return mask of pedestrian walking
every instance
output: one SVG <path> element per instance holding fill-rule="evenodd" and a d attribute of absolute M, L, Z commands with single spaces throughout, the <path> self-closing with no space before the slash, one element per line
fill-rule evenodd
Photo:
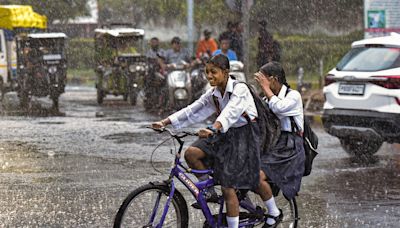
<path fill-rule="evenodd" d="M 267 29 L 267 23 L 264 19 L 259 22 L 259 31 L 258 44 L 257 63 L 258 67 L 260 67 L 269 62 L 273 61 L 280 62 L 281 56 L 281 48 L 279 42 L 273 39 L 273 37 Z"/>

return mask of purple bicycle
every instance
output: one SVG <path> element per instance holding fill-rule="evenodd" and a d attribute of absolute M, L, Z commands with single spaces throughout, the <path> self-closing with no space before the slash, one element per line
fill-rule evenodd
<path fill-rule="evenodd" d="M 197 134 L 192 132 L 183 132 L 175 133 L 167 128 L 156 129 L 150 128 L 156 131 L 169 133 L 171 137 L 179 143 L 179 148 L 175 156 L 175 160 L 168 179 L 161 182 L 151 182 L 138 188 L 129 194 L 123 202 L 118 211 L 114 223 L 114 227 L 137 227 L 150 228 L 173 227 L 184 228 L 189 227 L 189 215 L 186 201 L 181 193 L 176 189 L 174 179 L 177 178 L 190 192 L 194 197 L 200 206 L 205 219 L 203 227 L 212 228 L 218 228 L 227 227 L 224 210 L 224 199 L 220 194 L 219 199 L 219 204 L 213 204 L 219 206 L 217 214 L 212 214 L 211 210 L 205 199 L 206 189 L 214 185 L 213 179 L 197 182 L 192 181 L 187 174 L 209 174 L 212 176 L 213 170 L 194 170 L 184 166 L 180 159 L 184 143 L 183 138 L 189 136 L 197 136 Z M 268 216 L 263 208 L 256 205 L 263 205 L 260 197 L 252 192 L 246 191 L 237 191 L 241 209 L 239 227 L 263 227 Z M 285 227 L 296 228 L 299 220 L 297 206 L 295 198 L 288 200 L 279 193 L 279 189 L 272 184 L 271 186 L 278 206 L 282 209 L 284 217 L 278 227 Z"/>

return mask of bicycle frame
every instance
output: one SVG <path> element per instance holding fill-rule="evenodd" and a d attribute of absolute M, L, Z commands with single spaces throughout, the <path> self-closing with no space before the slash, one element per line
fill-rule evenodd
<path fill-rule="evenodd" d="M 162 216 L 160 222 L 156 227 L 161 228 L 164 221 L 167 213 L 176 188 L 175 189 L 174 177 L 176 178 L 190 191 L 201 207 L 202 212 L 208 223 L 214 228 L 221 227 L 222 223 L 222 216 L 224 201 L 222 197 L 219 200 L 220 209 L 219 210 L 218 221 L 216 222 L 214 217 L 211 213 L 203 193 L 207 188 L 215 185 L 214 180 L 210 179 L 204 181 L 194 182 L 184 172 L 195 174 L 212 174 L 213 170 L 194 170 L 186 167 L 181 163 L 180 158 L 180 154 L 182 150 L 184 142 L 181 138 L 174 137 L 180 145 L 178 151 L 175 156 L 174 166 L 171 169 L 170 175 L 168 180 L 166 181 L 171 189 L 170 194 L 165 205 Z M 251 213 L 263 215 L 263 212 L 257 209 L 252 203 L 245 200 L 239 201 L 240 207 L 241 207 Z M 238 225 L 242 226 L 253 225 L 261 221 L 260 219 L 255 219 L 254 221 L 252 220 L 244 222 Z M 156 215 L 152 215 L 152 217 Z"/>

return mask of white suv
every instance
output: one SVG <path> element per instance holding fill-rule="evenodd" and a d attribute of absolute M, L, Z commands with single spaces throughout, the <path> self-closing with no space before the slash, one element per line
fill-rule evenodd
<path fill-rule="evenodd" d="M 361 40 L 352 43 L 352 48 L 342 59 L 335 68 L 331 70 L 325 79 L 325 86 L 323 90 L 325 97 L 324 109 L 322 119 L 325 130 L 330 134 L 339 138 L 341 144 L 345 151 L 355 156 L 370 155 L 378 151 L 383 142 L 396 143 L 400 143 L 400 34 L 393 33 L 389 36 Z"/>

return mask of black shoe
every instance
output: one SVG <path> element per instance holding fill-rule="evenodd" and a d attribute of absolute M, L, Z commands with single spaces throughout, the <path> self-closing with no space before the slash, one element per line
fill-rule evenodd
<path fill-rule="evenodd" d="M 207 194 L 206 197 L 206 202 L 209 203 L 219 203 L 219 197 L 215 192 L 212 194 Z M 196 202 L 191 205 L 191 206 L 196 209 L 201 209 L 200 203 Z"/>
<path fill-rule="evenodd" d="M 269 225 L 266 221 L 265 224 L 263 226 L 263 228 L 274 228 L 278 226 L 281 222 L 283 218 L 283 213 L 281 209 L 279 209 L 280 213 L 278 216 L 272 216 L 268 214 L 267 213 L 267 218 L 271 218 L 275 220 L 275 223 L 271 225 Z"/>

